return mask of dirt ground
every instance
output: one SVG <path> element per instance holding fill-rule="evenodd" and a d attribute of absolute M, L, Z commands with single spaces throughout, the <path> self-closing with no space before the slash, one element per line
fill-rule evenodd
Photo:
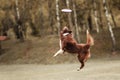
<path fill-rule="evenodd" d="M 0 65 L 0 80 L 120 80 L 120 60 L 91 60 L 87 62 L 85 67 L 82 70 L 78 71 L 77 70 L 78 66 L 79 68 L 79 63 L 69 64 L 65 63 L 67 64 L 62 64 L 48 65 L 32 64 L 23 64 L 15 65 L 17 64 L 13 65 Z"/>

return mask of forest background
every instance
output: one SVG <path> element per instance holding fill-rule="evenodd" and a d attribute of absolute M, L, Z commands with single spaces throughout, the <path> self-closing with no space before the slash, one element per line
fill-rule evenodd
<path fill-rule="evenodd" d="M 59 49 L 59 33 L 61 29 L 65 26 L 67 26 L 74 32 L 74 36 L 76 40 L 80 43 L 82 43 L 86 42 L 86 30 L 89 29 L 90 33 L 91 33 L 95 40 L 95 44 L 91 49 L 92 54 L 92 58 L 99 58 L 112 59 L 119 59 L 120 43 L 120 0 L 0 0 L 0 35 L 3 36 L 7 36 L 7 40 L 3 41 L 0 41 L 0 63 L 10 64 L 13 63 L 35 63 L 50 64 L 67 62 L 71 63 L 72 62 L 76 62 L 76 58 L 74 57 L 77 55 L 70 56 L 72 55 L 68 54 L 64 56 L 63 55 L 55 58 L 52 57 L 55 52 Z M 67 8 L 72 9 L 72 13 L 66 13 L 61 11 L 61 10 Z"/>

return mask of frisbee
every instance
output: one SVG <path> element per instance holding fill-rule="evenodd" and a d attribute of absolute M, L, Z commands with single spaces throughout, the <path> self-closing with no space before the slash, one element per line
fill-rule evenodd
<path fill-rule="evenodd" d="M 72 12 L 72 10 L 70 9 L 63 9 L 60 11 L 65 12 Z"/>

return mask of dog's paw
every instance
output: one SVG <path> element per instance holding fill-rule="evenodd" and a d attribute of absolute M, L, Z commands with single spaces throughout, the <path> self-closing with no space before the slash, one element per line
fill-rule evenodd
<path fill-rule="evenodd" d="M 77 68 L 77 71 L 80 71 L 80 68 Z"/>

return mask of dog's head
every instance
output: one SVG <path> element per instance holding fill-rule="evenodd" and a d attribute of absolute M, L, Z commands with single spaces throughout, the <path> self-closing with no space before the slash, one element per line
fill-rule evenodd
<path fill-rule="evenodd" d="M 69 28 L 65 26 L 62 31 L 62 35 L 64 36 L 68 36 L 67 35 L 72 33 L 72 31 L 68 29 Z"/>
<path fill-rule="evenodd" d="M 69 28 L 65 26 L 62 31 L 64 33 L 62 34 L 67 33 L 71 34 L 72 32 L 72 31 L 68 29 Z"/>

